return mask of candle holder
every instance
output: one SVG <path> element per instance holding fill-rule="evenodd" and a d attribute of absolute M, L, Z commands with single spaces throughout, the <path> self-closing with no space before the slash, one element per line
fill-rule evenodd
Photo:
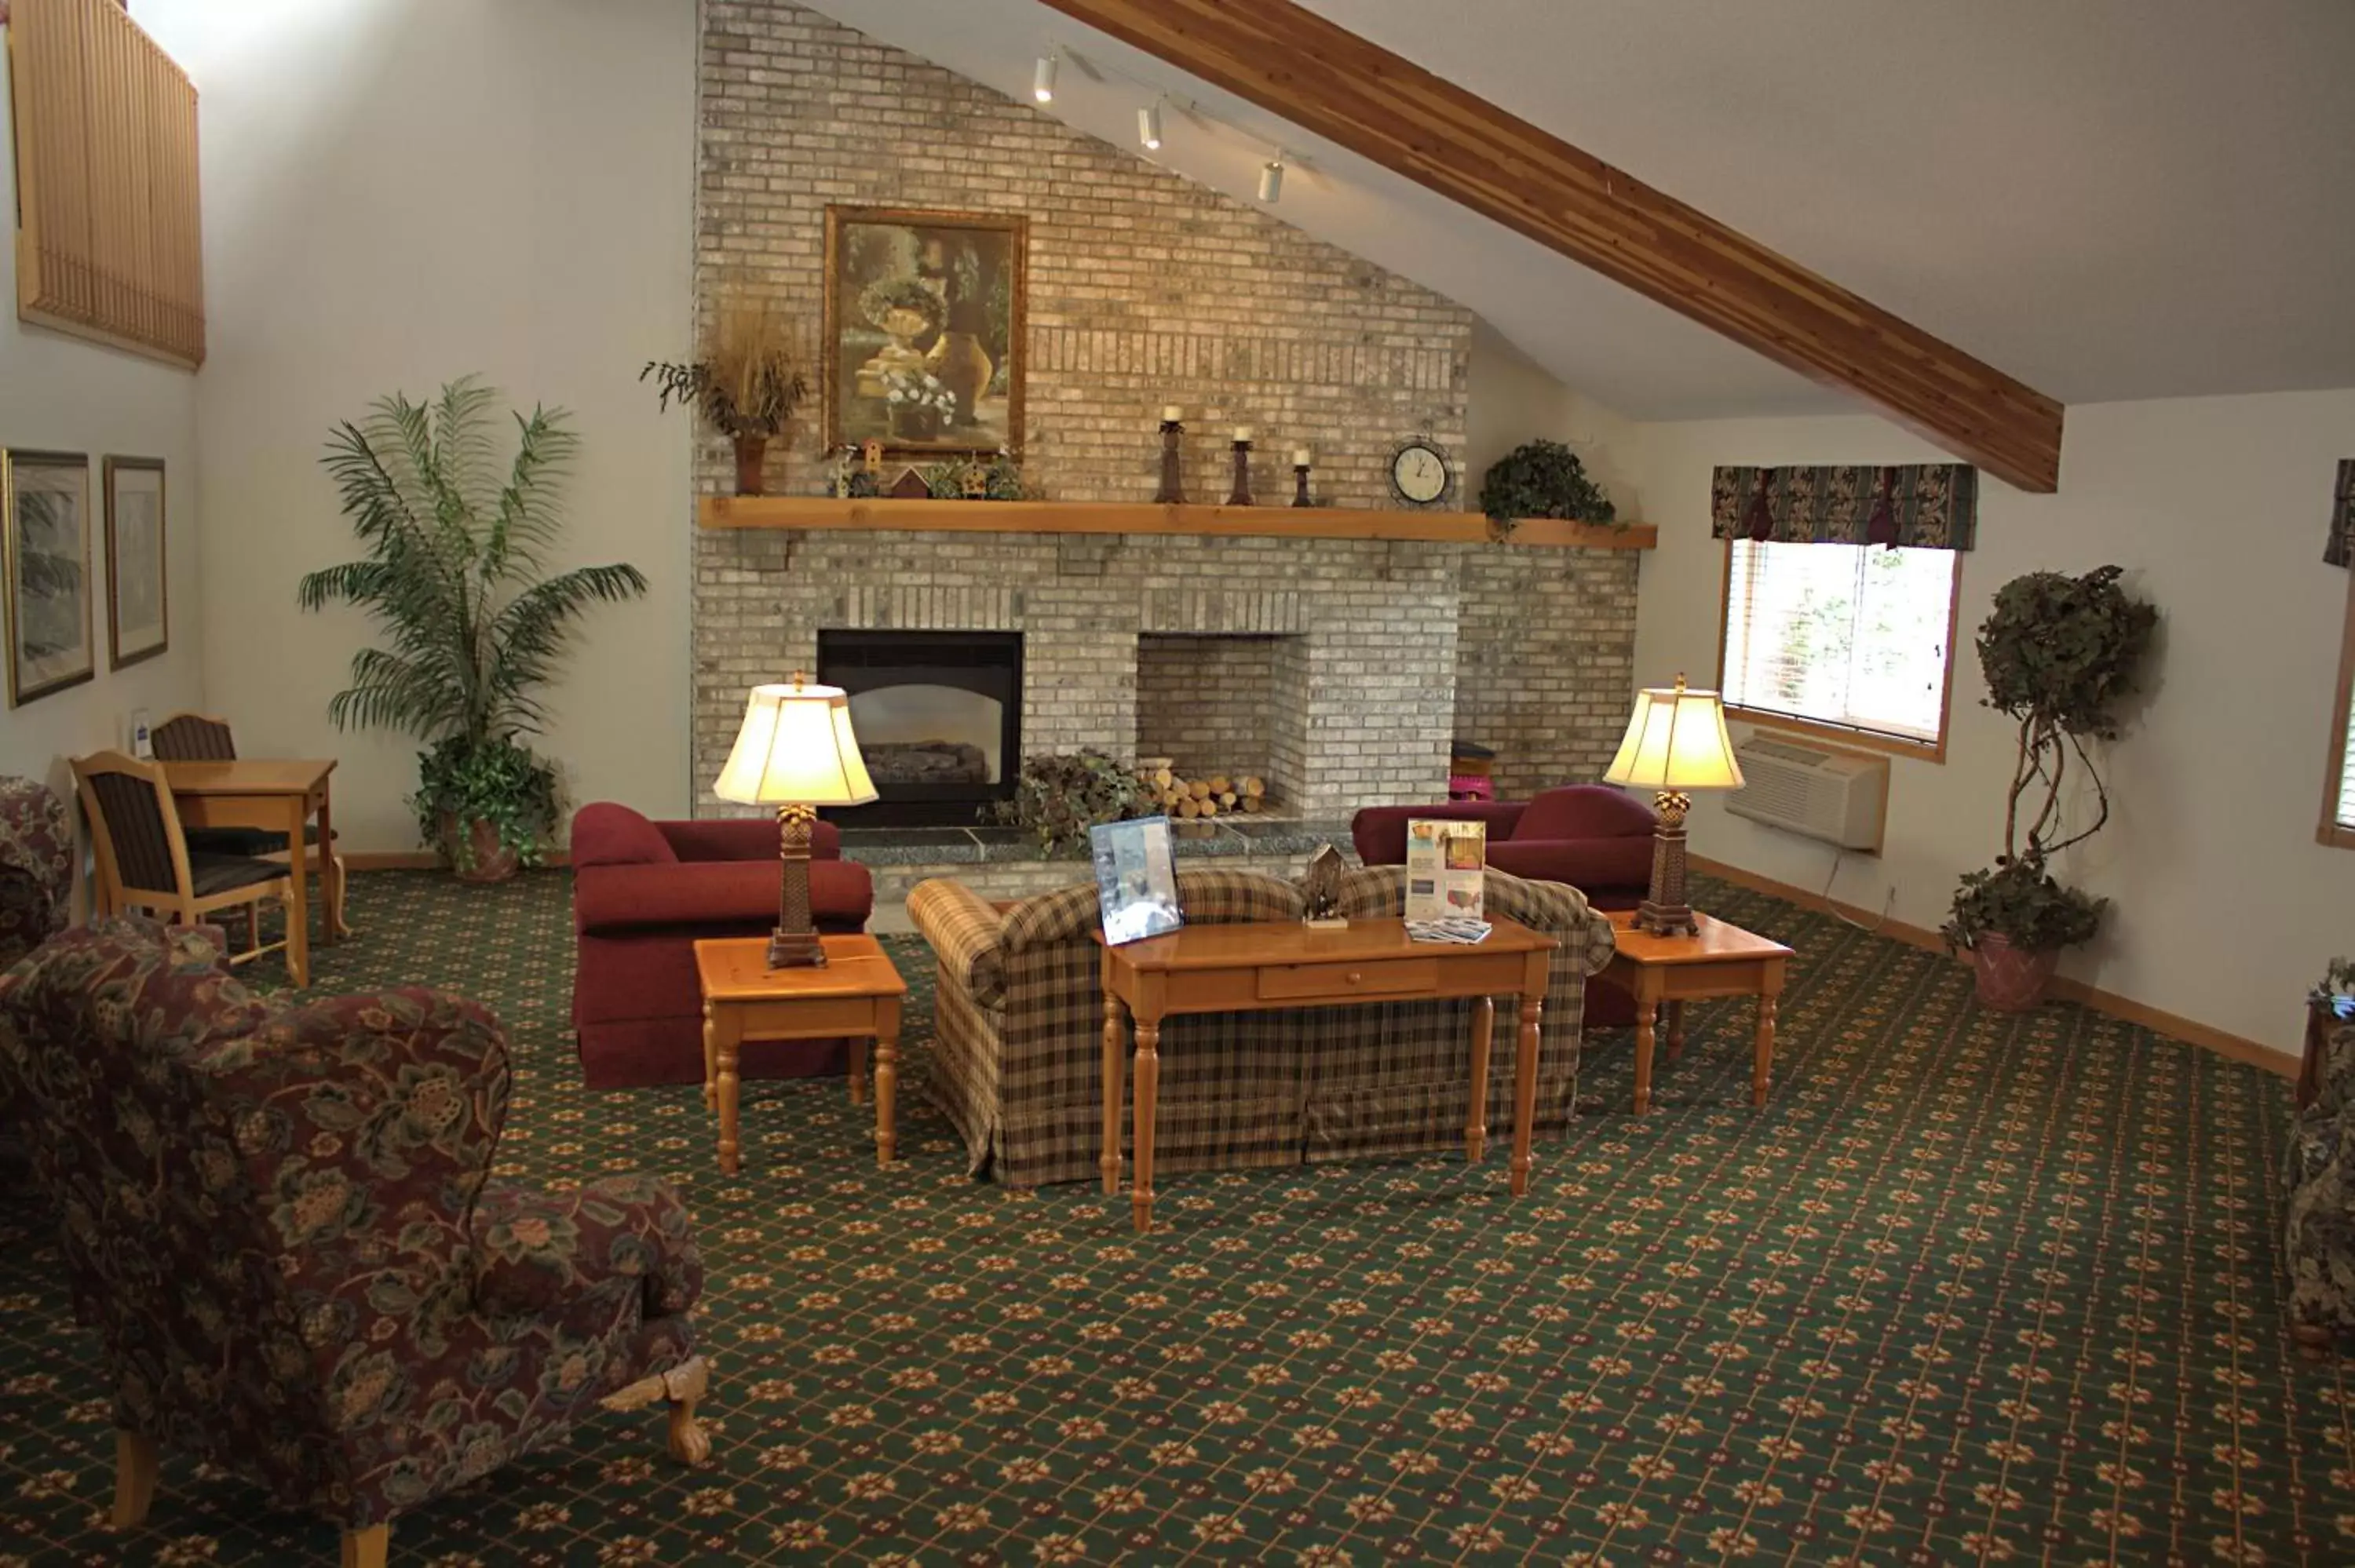
<path fill-rule="evenodd" d="M 1182 479 L 1181 447 L 1184 426 L 1181 420 L 1165 419 L 1160 424 L 1162 445 L 1159 487 L 1155 498 L 1155 503 L 1175 505 L 1185 504 Z"/>
<path fill-rule="evenodd" d="M 1310 482 L 1311 465 L 1305 463 L 1295 463 L 1293 467 L 1295 484 L 1295 495 L 1291 503 L 1295 507 L 1305 508 L 1314 505 L 1310 493 Z"/>
<path fill-rule="evenodd" d="M 1238 439 L 1231 442 L 1233 473 L 1231 492 L 1226 502 L 1227 505 L 1247 507 L 1254 504 L 1250 487 L 1250 459 L 1252 444 L 1249 440 Z"/>

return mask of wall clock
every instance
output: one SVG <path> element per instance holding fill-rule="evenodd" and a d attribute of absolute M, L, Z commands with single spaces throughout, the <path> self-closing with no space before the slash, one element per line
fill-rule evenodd
<path fill-rule="evenodd" d="M 1455 482 L 1454 469 L 1444 450 L 1428 438 L 1413 438 L 1401 444 L 1393 452 L 1390 466 L 1390 482 L 1394 494 L 1403 503 L 1417 507 L 1439 506 L 1450 495 Z"/>

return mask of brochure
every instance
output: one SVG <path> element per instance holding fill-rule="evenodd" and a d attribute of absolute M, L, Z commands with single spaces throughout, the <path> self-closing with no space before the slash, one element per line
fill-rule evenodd
<path fill-rule="evenodd" d="M 1408 920 L 1403 923 L 1410 941 L 1444 943 L 1456 945 L 1475 945 L 1485 939 L 1492 928 L 1487 921 L 1467 917 L 1451 917 L 1433 920 Z"/>
<path fill-rule="evenodd" d="M 1483 916 L 1486 822 L 1411 818 L 1407 825 L 1405 917 L 1412 922 L 1453 918 L 1481 919 Z"/>
<path fill-rule="evenodd" d="M 1090 837 L 1105 941 L 1118 945 L 1174 931 L 1182 926 L 1171 844 L 1169 819 L 1163 815 L 1092 826 Z"/>

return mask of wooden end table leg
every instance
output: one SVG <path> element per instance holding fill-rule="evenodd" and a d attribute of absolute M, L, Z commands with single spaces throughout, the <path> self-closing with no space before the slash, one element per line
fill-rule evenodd
<path fill-rule="evenodd" d="M 897 998 L 878 1002 L 874 1080 L 878 1166 L 889 1166 L 896 1157 L 896 1097 L 900 1005 Z"/>
<path fill-rule="evenodd" d="M 718 1026 L 715 1051 L 715 1083 L 719 1122 L 719 1158 L 723 1172 L 731 1176 L 740 1172 L 739 1104 L 739 1044 L 734 1018 L 722 1015 Z"/>
<path fill-rule="evenodd" d="M 1510 1191 L 1515 1197 L 1527 1192 L 1531 1164 L 1531 1148 L 1536 1104 L 1542 994 L 1534 991 L 1521 997 L 1517 1044 L 1514 1144 L 1510 1165 Z"/>
<path fill-rule="evenodd" d="M 289 807 L 289 864 L 292 898 L 287 913 L 286 959 L 295 987 L 305 988 L 310 982 L 307 881 L 307 854 L 304 843 L 304 832 L 309 814 L 306 800 L 293 797 Z"/>
<path fill-rule="evenodd" d="M 1488 1101 L 1495 1006 L 1493 998 L 1482 997 L 1475 1000 L 1472 1012 L 1471 1097 L 1465 1131 L 1466 1163 L 1479 1163 L 1483 1159 L 1488 1132 L 1486 1115 Z"/>
<path fill-rule="evenodd" d="M 1105 1195 L 1113 1195 L 1118 1192 L 1123 1159 L 1120 1134 L 1120 1114 L 1124 1094 L 1125 1058 L 1122 1002 L 1116 995 L 1106 991 L 1102 1050 L 1103 1139 L 1100 1161 Z"/>
<path fill-rule="evenodd" d="M 345 919 L 346 897 L 346 868 L 335 851 L 330 792 L 323 787 L 317 804 L 317 847 L 325 911 L 323 932 L 325 944 L 335 945 L 354 935 Z M 290 844 L 290 860 L 298 850 L 299 837 Z"/>
<path fill-rule="evenodd" d="M 1781 968 L 1778 964 L 1769 976 L 1758 1000 L 1754 1046 L 1753 1101 L 1754 1107 L 1764 1107 L 1768 1100 L 1779 991 L 1782 984 Z"/>
<path fill-rule="evenodd" d="M 1638 996 L 1636 1023 L 1634 1109 L 1636 1114 L 1646 1114 L 1650 1107 L 1653 1057 L 1658 999 L 1646 991 Z"/>
<path fill-rule="evenodd" d="M 847 1044 L 847 1082 L 849 1101 L 855 1107 L 867 1102 L 867 1077 L 868 1064 L 868 1048 L 867 1039 L 854 1036 Z"/>
<path fill-rule="evenodd" d="M 1668 1030 L 1667 1058 L 1672 1064 L 1679 1061 L 1685 1044 L 1685 1001 L 1672 1001 L 1667 1003 Z"/>
<path fill-rule="evenodd" d="M 1135 1023 L 1135 1044 L 1133 1141 L 1135 1167 L 1132 1199 L 1135 1229 L 1142 1234 L 1152 1229 L 1154 1141 L 1157 1099 L 1159 1018 L 1138 1017 Z"/>
<path fill-rule="evenodd" d="M 713 1004 L 707 1000 L 702 1010 L 704 1019 L 702 1035 L 704 1060 L 703 1098 L 707 1110 L 715 1110 L 717 1104 L 716 1077 L 717 1056 L 716 1052 L 717 1026 Z"/>

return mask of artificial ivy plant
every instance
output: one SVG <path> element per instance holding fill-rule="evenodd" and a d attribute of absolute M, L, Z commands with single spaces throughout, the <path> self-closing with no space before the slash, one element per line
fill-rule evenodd
<path fill-rule="evenodd" d="M 1614 504 L 1601 486 L 1587 475 L 1578 456 L 1561 442 L 1540 439 L 1523 444 L 1490 466 L 1481 482 L 1480 506 L 1498 537 L 1508 536 L 1518 519 L 1534 517 L 1574 520 L 1620 527 Z"/>

